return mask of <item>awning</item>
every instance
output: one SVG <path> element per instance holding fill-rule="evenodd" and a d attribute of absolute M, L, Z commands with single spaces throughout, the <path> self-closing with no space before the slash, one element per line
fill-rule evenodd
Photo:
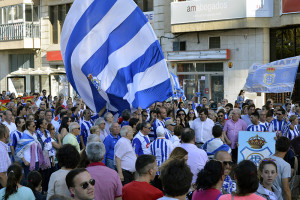
<path fill-rule="evenodd" d="M 11 73 L 9 75 L 13 76 L 18 75 L 18 76 L 23 75 L 42 75 L 59 74 L 64 74 L 66 73 L 64 68 L 60 68 L 56 69 L 48 67 L 44 67 L 40 68 L 36 68 L 38 69 L 32 68 L 25 69 L 23 68 L 19 68 L 18 70 Z"/>

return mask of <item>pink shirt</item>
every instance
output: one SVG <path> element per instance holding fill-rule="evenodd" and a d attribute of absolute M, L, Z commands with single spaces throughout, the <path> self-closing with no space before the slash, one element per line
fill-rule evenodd
<path fill-rule="evenodd" d="M 227 132 L 227 136 L 228 138 L 231 142 L 231 149 L 235 149 L 236 148 L 236 144 L 238 141 L 238 137 L 239 131 L 246 131 L 247 127 L 247 123 L 244 120 L 240 119 L 239 118 L 237 122 L 235 122 L 231 119 L 227 121 L 226 121 L 225 125 L 223 129 L 223 131 L 225 131 Z"/>
<path fill-rule="evenodd" d="M 95 200 L 111 200 L 122 196 L 122 184 L 118 175 L 116 171 L 111 169 L 107 167 L 101 162 L 97 163 L 92 163 L 86 168 L 87 170 L 90 174 L 93 179 L 95 179 Z"/>
<path fill-rule="evenodd" d="M 221 191 L 214 188 L 208 188 L 210 189 L 202 190 L 195 190 L 192 197 L 192 200 L 215 200 L 221 195 Z"/>
<path fill-rule="evenodd" d="M 233 199 L 236 200 L 264 200 L 266 199 L 253 193 L 251 195 L 245 196 L 233 196 Z M 227 195 L 223 195 L 218 199 L 221 200 L 232 200 L 232 195 L 230 194 L 225 194 Z"/>

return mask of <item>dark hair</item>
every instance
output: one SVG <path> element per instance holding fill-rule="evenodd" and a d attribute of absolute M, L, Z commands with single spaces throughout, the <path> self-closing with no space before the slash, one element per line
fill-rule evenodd
<path fill-rule="evenodd" d="M 129 110 L 127 109 L 126 109 L 122 111 L 122 114 L 123 120 L 128 121 L 130 118 L 131 114 Z"/>
<path fill-rule="evenodd" d="M 139 175 L 147 174 L 148 171 L 150 166 L 147 165 L 154 164 L 155 164 L 156 158 L 156 157 L 152 155 L 148 155 L 144 154 L 145 155 L 141 155 L 138 157 L 137 158 L 135 165 L 136 170 Z"/>
<path fill-rule="evenodd" d="M 199 109 L 197 106 L 197 111 L 200 115 L 203 111 L 205 115 L 208 116 L 208 109 L 203 107 L 204 108 Z"/>
<path fill-rule="evenodd" d="M 174 128 L 174 135 L 179 136 L 181 136 L 183 128 L 181 125 L 176 125 Z"/>
<path fill-rule="evenodd" d="M 240 90 L 239 94 L 237 95 L 240 96 L 244 91 L 245 90 Z"/>
<path fill-rule="evenodd" d="M 76 167 L 78 164 L 80 159 L 80 155 L 79 153 L 73 145 L 69 144 L 65 144 L 59 149 L 58 150 L 56 154 L 56 157 L 58 161 L 58 163 L 61 167 L 65 166 L 64 167 L 72 169 Z"/>
<path fill-rule="evenodd" d="M 253 193 L 258 189 L 259 183 L 259 182 L 257 174 L 257 168 L 255 164 L 251 161 L 247 160 L 242 160 L 237 166 L 234 173 L 235 177 L 237 181 L 238 193 L 238 195 L 244 195 L 249 193 Z"/>
<path fill-rule="evenodd" d="M 285 109 L 281 107 L 276 111 L 281 111 L 284 116 L 285 113 Z"/>
<path fill-rule="evenodd" d="M 166 108 L 162 106 L 162 107 L 156 109 L 157 116 L 159 113 L 161 116 L 161 110 L 164 109 L 167 111 L 167 109 Z"/>
<path fill-rule="evenodd" d="M 135 124 L 136 126 L 139 121 L 139 119 L 134 118 L 130 118 L 129 122 L 129 126 L 133 127 Z"/>
<path fill-rule="evenodd" d="M 185 128 L 182 130 L 181 139 L 183 143 L 189 143 L 194 140 L 195 136 L 195 131 L 193 129 L 189 128 Z"/>
<path fill-rule="evenodd" d="M 180 160 L 174 159 L 165 164 L 162 168 L 159 176 L 161 180 L 164 191 L 168 196 L 174 197 L 184 195 L 189 191 L 191 184 L 193 175 L 189 167 L 185 164 L 184 160 Z"/>
<path fill-rule="evenodd" d="M 22 105 L 18 107 L 17 110 L 17 115 L 18 117 L 20 113 L 25 107 Z"/>
<path fill-rule="evenodd" d="M 25 127 L 27 130 L 29 126 L 33 123 L 35 124 L 35 122 L 31 121 L 26 121 L 25 126 Z"/>
<path fill-rule="evenodd" d="M 17 125 L 21 123 L 21 119 L 25 120 L 24 121 L 26 120 L 22 117 L 16 117 L 15 122 L 16 126 Z M 22 127 L 22 131 L 24 131 L 23 128 L 25 127 Z"/>
<path fill-rule="evenodd" d="M 196 114 L 194 112 L 194 117 L 192 118 L 190 118 L 190 114 L 189 116 L 190 112 L 191 111 L 195 112 L 194 111 L 193 109 L 189 109 L 187 116 L 187 119 L 188 121 L 196 119 Z"/>
<path fill-rule="evenodd" d="M 255 111 L 250 115 L 252 115 L 258 119 L 259 119 L 259 115 L 260 116 L 258 112 L 259 111 Z"/>
<path fill-rule="evenodd" d="M 224 116 L 225 114 L 225 113 L 224 109 L 220 109 L 217 113 L 217 114 L 222 113 Z"/>
<path fill-rule="evenodd" d="M 217 125 L 214 125 L 213 129 L 212 130 L 212 134 L 214 137 L 215 138 L 219 138 L 222 134 L 222 130 L 221 126 Z"/>
<path fill-rule="evenodd" d="M 230 107 L 230 109 L 233 109 L 233 104 L 229 103 L 224 106 L 226 107 Z"/>
<path fill-rule="evenodd" d="M 63 195 L 61 195 L 55 194 L 51 196 L 48 200 L 72 200 L 70 198 Z"/>
<path fill-rule="evenodd" d="M 296 137 L 291 141 L 291 145 L 296 156 L 299 155 L 300 155 L 300 136 L 297 137 Z"/>
<path fill-rule="evenodd" d="M 283 136 L 279 137 L 278 137 L 276 141 L 275 147 L 276 151 L 281 152 L 287 152 L 289 150 L 290 146 L 291 143 L 289 139 Z"/>
<path fill-rule="evenodd" d="M 18 188 L 17 184 L 18 184 L 22 177 L 22 167 L 17 163 L 13 163 L 15 164 L 10 165 L 7 170 L 7 183 L 4 198 L 2 199 L 6 200 L 10 197 L 9 196 L 17 192 L 17 188 Z"/>
<path fill-rule="evenodd" d="M 272 102 L 271 101 L 267 101 L 266 104 L 266 109 L 269 110 L 271 109 L 269 107 Z"/>
<path fill-rule="evenodd" d="M 69 133 L 69 127 L 67 123 L 68 123 L 69 119 L 69 117 L 63 117 L 63 119 L 62 119 L 60 127 L 58 132 L 60 133 L 63 128 L 67 128 L 66 129 Z"/>
<path fill-rule="evenodd" d="M 186 119 L 186 114 L 184 110 L 180 109 L 178 111 L 177 109 L 176 116 L 179 116 L 179 112 L 183 112 L 183 113 Z"/>
<path fill-rule="evenodd" d="M 263 172 L 264 166 L 268 164 L 271 164 L 275 166 L 276 171 L 277 173 L 277 167 L 276 163 L 272 160 L 270 159 L 266 159 L 266 158 L 262 160 L 261 161 L 258 168 L 258 175 L 260 183 L 264 182 L 263 181 L 263 178 L 261 176 Z"/>
<path fill-rule="evenodd" d="M 66 184 L 68 188 L 73 187 L 74 187 L 74 183 L 73 181 L 74 177 L 83 172 L 84 172 L 88 171 L 84 168 L 75 168 L 77 169 L 72 169 L 66 176 L 65 181 L 66 179 Z"/>
<path fill-rule="evenodd" d="M 180 102 L 178 103 L 178 107 L 180 110 L 180 106 L 185 103 L 181 102 Z"/>
<path fill-rule="evenodd" d="M 248 107 L 248 111 L 252 106 L 255 110 L 255 105 L 254 104 L 250 104 Z"/>
<path fill-rule="evenodd" d="M 275 110 L 271 109 L 267 111 L 266 117 L 273 117 L 274 113 L 274 111 Z"/>
<path fill-rule="evenodd" d="M 43 122 L 45 119 L 43 117 L 42 119 L 38 119 L 36 125 L 37 127 L 35 128 L 40 128 L 43 123 Z"/>
<path fill-rule="evenodd" d="M 196 188 L 197 190 L 201 189 L 205 190 L 211 188 L 218 183 L 218 182 L 221 178 L 223 173 L 222 170 L 223 170 L 222 163 L 222 162 L 214 160 L 211 160 L 207 162 L 202 170 L 198 173 L 196 183 Z"/>
<path fill-rule="evenodd" d="M 38 187 L 42 180 L 41 174 L 37 171 L 33 170 L 34 171 L 30 171 L 27 177 L 27 187 L 28 187 L 33 191 L 31 192 L 35 192 L 35 188 Z"/>
<path fill-rule="evenodd" d="M 60 112 L 59 116 L 61 117 L 59 118 L 63 118 L 64 115 L 67 115 L 67 112 L 65 111 L 61 112 Z"/>

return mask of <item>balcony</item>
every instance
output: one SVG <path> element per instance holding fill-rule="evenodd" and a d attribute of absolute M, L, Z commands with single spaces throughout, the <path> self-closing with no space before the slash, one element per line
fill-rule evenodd
<path fill-rule="evenodd" d="M 0 25 L 0 50 L 9 49 L 33 49 L 40 48 L 40 24 L 35 22 L 34 23 L 30 22 L 22 22 L 18 23 L 4 24 Z"/>

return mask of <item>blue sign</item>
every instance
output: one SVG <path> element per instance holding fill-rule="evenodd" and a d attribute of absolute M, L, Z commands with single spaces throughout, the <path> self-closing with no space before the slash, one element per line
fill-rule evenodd
<path fill-rule="evenodd" d="M 238 144 L 239 144 L 238 151 L 238 162 L 239 162 L 246 159 L 246 160 L 250 160 L 256 164 L 258 166 L 261 160 L 275 153 L 275 141 L 276 133 L 274 132 L 260 132 L 244 131 L 240 131 L 239 133 Z"/>

